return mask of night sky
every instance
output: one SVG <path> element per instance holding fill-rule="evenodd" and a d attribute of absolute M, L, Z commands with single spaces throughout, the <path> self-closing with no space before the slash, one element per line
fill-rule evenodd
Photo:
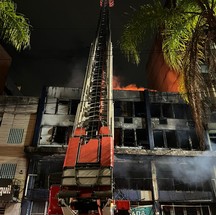
<path fill-rule="evenodd" d="M 7 46 L 7 50 L 12 57 L 12 63 L 9 74 L 16 84 L 21 87 L 24 95 L 39 96 L 43 86 L 48 86 L 81 87 L 86 67 L 91 42 L 94 40 L 100 9 L 99 4 L 99 0 L 85 0 L 81 1 L 69 0 L 64 0 L 60 1 L 54 0 L 14 0 L 17 4 L 17 11 L 24 14 L 29 18 L 32 27 L 31 40 L 31 49 L 23 51 L 19 53 L 15 52 L 13 48 Z M 134 8 L 136 8 L 147 1 L 141 0 L 115 0 L 115 5 L 111 10 L 111 24 L 113 48 L 114 60 L 114 75 L 120 77 L 122 86 L 134 83 L 139 87 L 146 87 L 145 74 L 145 64 L 148 57 L 148 50 L 151 48 L 146 45 L 142 54 L 143 62 L 138 66 L 128 63 L 127 59 L 120 52 L 118 43 L 124 25 L 129 18 Z"/>

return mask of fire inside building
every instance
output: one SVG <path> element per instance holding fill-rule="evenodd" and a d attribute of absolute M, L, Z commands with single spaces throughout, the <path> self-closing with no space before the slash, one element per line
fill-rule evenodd
<path fill-rule="evenodd" d="M 182 98 L 178 93 L 172 93 L 149 91 L 137 91 L 113 90 L 112 83 L 112 51 L 111 34 L 109 22 L 109 10 L 115 3 L 110 0 L 100 0 L 101 9 L 96 37 L 91 46 L 83 89 L 46 86 L 42 92 L 36 113 L 37 99 L 21 97 L 6 100 L 2 96 L 1 105 L 1 115 L 0 138 L 5 138 L 1 140 L 0 193 L 0 204 L 1 214 L 44 215 L 78 214 L 121 215 L 211 215 L 216 214 L 216 112 L 210 113 L 205 136 L 206 151 L 201 151 L 189 105 Z M 12 149 L 4 151 L 4 147 Z M 24 124 L 23 118 L 27 119 Z M 23 150 L 25 146 L 25 157 Z"/>

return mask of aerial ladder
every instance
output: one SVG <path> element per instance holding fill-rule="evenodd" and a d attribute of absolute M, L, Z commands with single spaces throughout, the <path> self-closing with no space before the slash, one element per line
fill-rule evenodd
<path fill-rule="evenodd" d="M 50 191 L 48 214 L 62 214 L 66 215 L 73 214 L 89 214 L 110 215 L 114 213 L 116 203 L 113 199 L 113 175 L 114 153 L 114 145 L 113 140 L 114 132 L 113 99 L 112 90 L 113 92 L 112 81 L 113 72 L 112 63 L 112 49 L 110 25 L 109 14 L 109 10 L 114 4 L 114 0 L 101 0 L 100 3 L 101 10 L 95 39 L 91 46 L 80 102 L 78 106 L 72 134 L 72 136 L 69 141 L 64 161 L 62 177 L 62 181 L 60 186 L 51 186 Z"/>

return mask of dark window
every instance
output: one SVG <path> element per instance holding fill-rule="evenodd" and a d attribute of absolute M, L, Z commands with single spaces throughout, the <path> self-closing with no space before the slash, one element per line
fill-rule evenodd
<path fill-rule="evenodd" d="M 185 110 L 186 106 L 183 104 L 173 104 L 174 118 L 179 119 L 184 119 L 185 117 Z"/>
<path fill-rule="evenodd" d="M 128 189 L 129 187 L 129 183 L 127 182 L 129 182 L 127 178 L 115 178 L 115 188 L 118 189 Z"/>
<path fill-rule="evenodd" d="M 197 208 L 192 207 L 188 207 L 187 209 L 186 207 L 187 214 L 190 215 L 197 215 Z M 199 209 L 199 211 L 200 211 L 200 210 Z"/>
<path fill-rule="evenodd" d="M 159 190 L 168 191 L 170 191 L 174 189 L 173 184 L 173 179 L 171 178 L 159 178 L 158 180 L 158 184 Z"/>
<path fill-rule="evenodd" d="M 168 148 L 177 148 L 178 147 L 176 135 L 175 131 L 171 130 L 170 131 L 166 131 L 166 135 L 167 145 Z"/>
<path fill-rule="evenodd" d="M 114 104 L 114 116 L 117 117 L 121 117 L 122 115 L 121 101 L 115 101 Z"/>
<path fill-rule="evenodd" d="M 177 191 L 188 191 L 188 185 L 184 183 L 180 180 L 176 179 L 174 179 L 174 185 L 175 185 L 174 189 Z"/>
<path fill-rule="evenodd" d="M 160 148 L 164 147 L 164 144 L 163 131 L 155 130 L 154 132 L 153 130 L 154 142 L 155 147 L 159 147 Z"/>
<path fill-rule="evenodd" d="M 160 118 L 161 116 L 161 108 L 160 104 L 152 103 L 150 107 L 151 117 L 154 118 Z"/>
<path fill-rule="evenodd" d="M 69 114 L 72 115 L 76 115 L 77 107 L 79 103 L 79 100 L 72 100 L 70 106 Z"/>
<path fill-rule="evenodd" d="M 188 150 L 191 149 L 191 145 L 192 141 L 191 143 L 189 136 L 188 131 L 187 131 L 179 130 L 181 131 L 177 131 L 177 136 L 180 148 Z"/>
<path fill-rule="evenodd" d="M 129 130 L 124 130 L 124 143 L 123 141 L 124 146 L 134 147 L 135 145 L 135 137 L 134 130 L 130 130 L 128 129 Z"/>
<path fill-rule="evenodd" d="M 149 149 L 150 147 L 147 141 L 147 133 L 146 129 L 136 129 L 137 141 L 137 145 L 140 146 L 141 146 L 146 149 Z"/>
<path fill-rule="evenodd" d="M 189 105 L 185 105 L 186 113 L 187 119 L 188 119 L 192 120 L 193 118 L 190 106 Z"/>
<path fill-rule="evenodd" d="M 124 118 L 124 123 L 133 123 L 133 118 L 125 117 Z"/>
<path fill-rule="evenodd" d="M 125 101 L 115 101 L 114 104 L 114 113 L 115 117 L 129 117 L 133 116 L 133 102 Z"/>
<path fill-rule="evenodd" d="M 204 215 L 209 215 L 210 214 L 209 211 L 208 207 L 202 207 L 202 211 Z"/>
<path fill-rule="evenodd" d="M 70 135 L 72 131 L 72 128 L 70 127 L 66 127 L 56 126 L 58 127 L 54 127 L 53 134 L 53 142 L 56 143 L 62 144 L 67 143 Z"/>
<path fill-rule="evenodd" d="M 184 213 L 184 208 L 182 207 L 175 207 L 175 215 L 183 215 Z"/>
<path fill-rule="evenodd" d="M 135 117 L 144 117 L 146 112 L 145 105 L 146 104 L 142 101 L 140 102 L 134 102 L 135 113 Z"/>
<path fill-rule="evenodd" d="M 133 102 L 126 101 L 128 102 L 124 101 L 122 103 L 122 112 L 123 116 L 127 116 L 125 117 L 129 116 L 133 116 Z"/>
<path fill-rule="evenodd" d="M 190 139 L 192 142 L 192 148 L 195 149 L 199 149 L 199 143 L 197 135 L 195 130 L 189 130 L 189 133 Z"/>
<path fill-rule="evenodd" d="M 121 146 L 122 144 L 122 129 L 120 128 L 115 128 L 114 131 L 114 145 L 117 146 Z"/>
<path fill-rule="evenodd" d="M 173 114 L 172 105 L 170 104 L 165 104 L 167 103 L 163 104 L 162 105 L 163 117 L 169 118 L 173 118 L 174 117 Z"/>

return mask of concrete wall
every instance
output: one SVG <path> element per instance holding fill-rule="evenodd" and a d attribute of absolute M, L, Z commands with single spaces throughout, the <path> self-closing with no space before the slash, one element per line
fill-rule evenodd
<path fill-rule="evenodd" d="M 151 53 L 149 59 L 147 66 L 147 78 L 148 88 L 153 89 L 164 92 L 178 92 L 179 76 L 176 72 L 168 67 L 164 60 L 163 54 L 162 52 L 161 43 L 160 39 L 156 39 Z"/>

